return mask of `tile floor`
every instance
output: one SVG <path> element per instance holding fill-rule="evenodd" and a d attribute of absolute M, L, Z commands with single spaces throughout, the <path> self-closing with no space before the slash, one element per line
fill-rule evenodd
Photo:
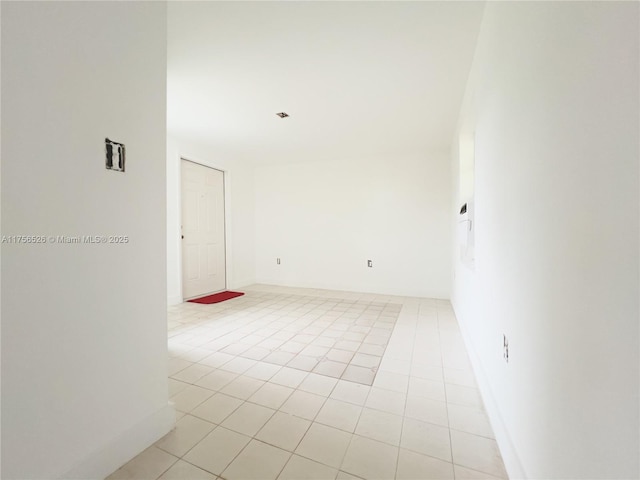
<path fill-rule="evenodd" d="M 169 393 L 177 411 L 176 429 L 111 475 L 107 479 L 192 480 L 255 480 L 448 479 L 506 479 L 507 475 L 482 404 L 453 311 L 448 301 L 257 285 L 244 289 L 246 295 L 216 305 L 185 304 L 169 308 Z"/>

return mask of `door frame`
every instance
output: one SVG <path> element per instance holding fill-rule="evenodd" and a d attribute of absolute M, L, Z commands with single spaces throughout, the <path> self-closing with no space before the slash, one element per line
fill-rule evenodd
<path fill-rule="evenodd" d="M 178 218 L 178 224 L 179 228 L 178 235 L 182 236 L 182 204 L 183 200 L 182 191 L 182 162 L 186 161 L 208 168 L 219 171 L 223 174 L 223 200 L 224 222 L 224 230 L 225 284 L 224 290 L 228 290 L 229 280 L 229 264 L 230 258 L 228 246 L 228 237 L 230 225 L 229 219 L 228 184 L 228 178 L 229 174 L 227 170 L 204 161 L 194 160 L 191 156 L 179 155 L 178 170 L 178 195 L 179 199 Z M 179 254 L 179 279 L 181 302 L 185 301 L 183 285 L 183 258 L 182 239 L 179 238 L 180 243 Z"/>

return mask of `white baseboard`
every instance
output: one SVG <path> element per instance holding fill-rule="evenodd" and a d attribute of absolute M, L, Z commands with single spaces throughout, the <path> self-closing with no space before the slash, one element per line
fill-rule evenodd
<path fill-rule="evenodd" d="M 100 480 L 106 477 L 168 433 L 175 426 L 175 410 L 172 404 L 167 406 L 149 416 L 114 439 L 100 450 L 91 455 L 59 478 L 66 480 L 77 479 L 90 480 Z"/>
<path fill-rule="evenodd" d="M 184 302 L 181 296 L 171 296 L 170 298 L 169 296 L 167 302 L 168 306 L 176 305 Z"/>
<path fill-rule="evenodd" d="M 310 283 L 304 282 L 289 283 L 280 281 L 281 280 L 270 278 L 259 278 L 253 283 L 269 285 L 288 287 L 339 291 L 356 293 L 373 294 L 388 296 L 411 297 L 421 298 L 444 299 L 449 300 L 449 295 L 442 292 L 429 291 L 425 290 L 401 289 L 395 289 L 391 288 L 387 289 L 370 288 L 359 286 L 340 284 L 330 284 L 311 282 Z"/>
<path fill-rule="evenodd" d="M 461 332 L 484 404 L 486 412 L 490 422 L 502 457 L 510 480 L 528 479 L 520 460 L 515 446 L 512 441 L 501 415 L 491 389 L 486 375 L 473 345 L 463 322 L 458 320 Z M 455 304 L 453 307 L 455 312 Z"/>
<path fill-rule="evenodd" d="M 232 290 L 237 289 L 241 289 L 250 285 L 252 285 L 256 283 L 255 279 L 250 279 L 246 280 L 241 280 L 230 282 L 230 285 L 227 287 Z"/>

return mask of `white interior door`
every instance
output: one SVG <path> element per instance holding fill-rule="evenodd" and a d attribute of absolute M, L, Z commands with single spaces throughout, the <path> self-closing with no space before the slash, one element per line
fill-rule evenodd
<path fill-rule="evenodd" d="M 224 172 L 182 159 L 181 165 L 182 191 L 182 244 L 183 298 L 188 299 L 224 290 L 226 286 L 224 196 Z"/>

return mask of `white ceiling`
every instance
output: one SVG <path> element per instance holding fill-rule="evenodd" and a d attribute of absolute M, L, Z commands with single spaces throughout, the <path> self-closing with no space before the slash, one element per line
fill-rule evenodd
<path fill-rule="evenodd" d="M 257 163 L 422 154 L 430 150 L 448 148 L 452 138 L 474 51 L 484 6 L 481 2 L 169 2 L 168 79 L 168 134 L 208 146 L 227 158 L 250 160 Z M 282 110 L 291 115 L 282 120 L 274 115 Z"/>

